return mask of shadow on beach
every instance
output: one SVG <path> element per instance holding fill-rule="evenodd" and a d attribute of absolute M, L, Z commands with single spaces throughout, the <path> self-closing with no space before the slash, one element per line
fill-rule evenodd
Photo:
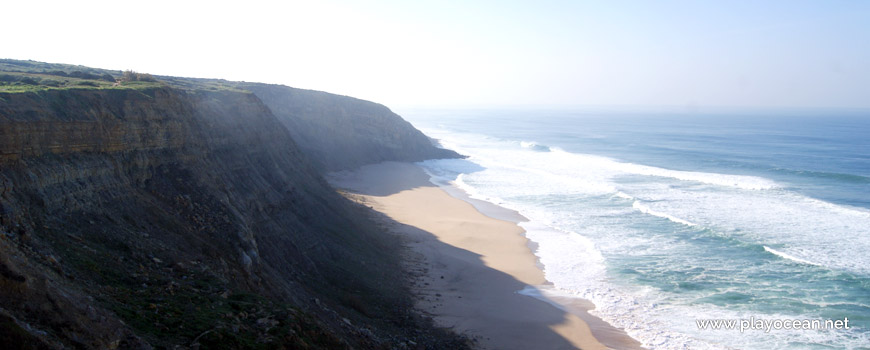
<path fill-rule="evenodd" d="M 604 346 L 593 337 L 586 323 L 576 315 L 539 299 L 517 293 L 530 285 L 510 274 L 488 266 L 486 256 L 444 242 L 444 236 L 424 229 L 427 224 L 414 223 L 415 220 L 397 220 L 394 214 L 406 218 L 419 218 L 430 223 L 444 221 L 457 225 L 458 230 L 450 233 L 456 240 L 456 234 L 469 240 L 478 240 L 475 250 L 486 251 L 487 246 L 516 243 L 505 243 L 474 230 L 478 221 L 497 220 L 483 215 L 466 202 L 448 195 L 429 180 L 429 176 L 415 164 L 387 162 L 363 167 L 356 171 L 331 174 L 329 178 L 333 186 L 344 189 L 350 195 L 376 211 L 376 218 L 406 246 L 404 261 L 412 289 L 418 297 L 417 308 L 435 319 L 436 324 L 467 334 L 487 349 L 604 349 L 608 348 L 639 349 L 639 343 L 624 335 L 620 338 L 609 339 Z M 452 212 L 466 210 L 474 212 L 472 219 L 444 214 L 444 202 Z M 410 196 L 409 202 L 391 202 L 389 197 L 402 194 Z M 589 316 L 597 327 L 606 323 Z M 495 234 L 514 235 L 514 231 Z"/>

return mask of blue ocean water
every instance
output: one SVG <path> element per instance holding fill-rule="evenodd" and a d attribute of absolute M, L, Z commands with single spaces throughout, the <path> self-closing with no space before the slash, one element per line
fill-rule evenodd
<path fill-rule="evenodd" d="M 521 224 L 535 245 L 547 278 L 557 289 L 595 302 L 594 313 L 654 349 L 870 349 L 870 113 L 817 111 L 660 112 L 519 110 L 407 110 L 402 115 L 442 145 L 469 156 L 466 160 L 438 160 L 421 163 L 437 180 L 453 182 L 474 197 L 517 210 L 531 221 Z M 698 319 L 837 320 L 849 319 L 849 330 L 776 330 L 698 329 Z"/>

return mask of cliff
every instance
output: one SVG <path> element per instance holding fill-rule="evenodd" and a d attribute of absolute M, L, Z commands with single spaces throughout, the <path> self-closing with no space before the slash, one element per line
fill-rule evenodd
<path fill-rule="evenodd" d="M 386 161 L 419 161 L 436 158 L 457 158 L 462 156 L 452 151 L 436 147 L 428 137 L 383 105 L 350 97 L 331 94 L 324 92 L 292 88 L 287 86 L 252 83 L 236 83 L 237 87 L 251 91 L 261 99 L 288 129 L 303 151 L 310 156 L 318 168 L 328 171 L 351 169 L 364 165 Z"/>
<path fill-rule="evenodd" d="M 363 138 L 380 134 L 372 127 L 354 128 L 350 134 L 306 134 L 279 117 L 255 94 L 230 88 L 182 88 L 159 84 L 132 85 L 128 87 L 62 88 L 0 94 L 0 343 L 13 348 L 209 348 L 392 348 L 414 343 L 428 348 L 464 346 L 461 341 L 410 311 L 411 303 L 398 262 L 398 246 L 369 219 L 368 211 L 347 201 L 328 186 L 293 135 L 308 143 L 308 150 L 327 169 L 347 168 L 359 162 L 331 153 L 341 148 L 317 149 L 313 139 L 347 137 L 373 153 L 361 162 L 389 159 L 416 159 L 414 155 L 396 151 L 407 139 L 422 137 L 406 130 L 410 125 L 391 126 L 391 116 L 377 122 L 395 137 L 364 143 Z M 359 101 L 361 105 L 321 106 L 316 93 L 307 92 L 277 103 L 289 110 L 319 111 L 310 115 L 323 116 L 329 111 L 343 110 L 338 123 L 352 116 L 376 117 L 384 108 Z M 441 154 L 416 141 L 407 146 L 427 154 Z"/>

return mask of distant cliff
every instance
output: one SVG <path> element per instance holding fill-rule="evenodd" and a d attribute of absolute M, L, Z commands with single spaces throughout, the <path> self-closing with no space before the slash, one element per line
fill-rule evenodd
<path fill-rule="evenodd" d="M 449 154 L 424 144 L 425 137 L 406 123 L 396 126 L 394 115 L 380 105 L 308 91 L 281 97 L 288 88 L 263 86 L 258 95 L 230 88 L 183 88 L 154 83 L 108 88 L 58 88 L 0 94 L 0 342 L 7 348 L 140 348 L 180 346 L 184 348 L 392 348 L 409 340 L 426 347 L 465 346 L 411 312 L 411 302 L 398 261 L 397 245 L 368 218 L 367 211 L 342 198 L 324 181 L 310 159 L 317 158 L 325 169 L 339 169 L 384 159 L 413 159 Z M 320 121 L 301 118 L 295 123 L 273 115 L 272 106 L 284 113 L 331 119 L 336 133 L 325 132 Z M 338 151 L 348 146 L 328 139 L 343 138 L 359 148 L 360 161 Z M 306 150 L 298 146 L 294 136 L 310 147 Z M 376 120 L 368 126 L 357 118 Z M 379 139 L 366 143 L 367 134 Z"/>
<path fill-rule="evenodd" d="M 298 89 L 285 86 L 253 83 L 237 83 L 237 87 L 251 91 L 262 100 L 288 129 L 303 151 L 309 154 L 318 167 L 327 171 L 350 169 L 363 165 L 387 161 L 419 161 L 436 158 L 456 158 L 461 156 L 453 151 L 435 147 L 430 139 L 385 106 L 364 100 L 317 91 Z"/>

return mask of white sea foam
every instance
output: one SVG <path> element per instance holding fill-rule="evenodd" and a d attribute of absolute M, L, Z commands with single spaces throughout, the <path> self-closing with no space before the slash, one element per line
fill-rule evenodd
<path fill-rule="evenodd" d="M 579 234 L 554 227 L 558 220 L 541 211 L 530 209 L 519 203 L 504 203 L 532 220 L 521 224 L 530 240 L 536 242 L 538 247 L 536 253 L 544 266 L 547 279 L 565 293 L 592 301 L 597 307 L 590 312 L 616 327 L 623 329 L 631 336 L 641 341 L 643 346 L 653 349 L 752 349 L 766 346 L 772 341 L 784 343 L 797 340 L 807 343 L 826 343 L 844 335 L 838 334 L 821 334 L 792 331 L 781 331 L 774 334 L 744 334 L 739 341 L 732 340 L 728 346 L 716 340 L 723 337 L 732 338 L 733 332 L 726 331 L 708 331 L 699 333 L 693 320 L 700 319 L 745 319 L 758 316 L 749 312 L 737 312 L 710 305 L 700 309 L 689 305 L 674 305 L 664 300 L 668 298 L 651 288 L 633 291 L 623 286 L 612 285 L 609 281 L 604 258 L 594 242 Z M 526 295 L 540 297 L 541 292 L 537 289 L 521 291 Z M 765 316 L 770 319 L 783 319 L 795 316 L 774 314 Z"/>
<path fill-rule="evenodd" d="M 503 197 L 544 195 L 548 194 L 609 195 L 632 200 L 640 198 L 656 202 L 652 203 L 642 202 L 644 211 L 679 223 L 721 228 L 729 232 L 738 229 L 754 232 L 761 242 L 781 244 L 792 246 L 816 245 L 817 237 L 856 229 L 857 247 L 867 247 L 868 228 L 860 222 L 870 218 L 870 213 L 863 210 L 855 210 L 805 197 L 793 202 L 795 196 L 783 191 L 763 191 L 780 187 L 771 180 L 750 176 L 678 171 L 620 162 L 605 157 L 570 153 L 554 147 L 550 153 L 515 151 L 493 139 L 487 139 L 474 135 L 445 134 L 441 139 L 449 146 L 471 156 L 471 160 L 490 170 L 482 174 L 472 170 L 458 184 L 479 199 L 493 198 L 496 203 L 504 203 Z M 763 190 L 757 194 L 699 189 L 680 190 L 670 189 L 666 183 L 651 181 L 651 188 L 630 184 L 618 185 L 620 176 L 626 175 L 650 176 L 714 185 L 742 190 Z M 862 270 L 860 266 L 870 266 L 865 260 L 849 263 L 826 261 L 845 256 L 823 246 L 815 246 L 809 250 L 823 250 L 810 255 L 829 255 L 829 258 L 813 259 L 827 266 L 856 267 L 851 270 Z M 492 186 L 486 182 L 508 184 L 499 188 L 498 195 L 475 193 L 474 186 Z M 829 211 L 841 214 L 845 220 L 830 220 Z M 811 236 L 804 242 L 796 242 L 794 237 Z M 841 228 L 829 227 L 836 222 L 845 223 Z M 802 208 L 789 208 L 790 203 L 799 203 Z M 764 235 L 776 236 L 774 240 L 765 239 Z"/>
<path fill-rule="evenodd" d="M 654 183 L 633 188 L 635 195 L 644 198 L 656 198 L 654 202 L 642 203 L 649 211 L 677 218 L 691 218 L 692 223 L 713 229 L 723 235 L 749 243 L 788 247 L 789 255 L 799 257 L 816 265 L 866 276 L 870 274 L 870 256 L 864 253 L 870 250 L 870 227 L 867 215 L 860 211 L 844 206 L 821 201 L 785 191 L 761 192 L 719 191 L 665 188 Z"/>
<path fill-rule="evenodd" d="M 663 218 L 667 219 L 674 222 L 689 226 L 698 226 L 697 224 L 681 219 L 665 213 L 655 211 L 646 206 L 642 205 L 639 201 L 633 201 L 632 207 L 643 213 Z"/>
<path fill-rule="evenodd" d="M 545 302 L 563 311 L 568 311 L 565 306 L 558 303 L 547 297 L 538 287 L 532 286 L 526 286 L 521 290 L 515 292 L 518 294 L 528 296 Z"/>
<path fill-rule="evenodd" d="M 630 200 L 634 200 L 635 198 L 621 191 L 617 191 L 614 195 L 616 197 L 617 197 Z"/>
<path fill-rule="evenodd" d="M 650 287 L 641 288 L 616 281 L 608 271 L 607 253 L 621 256 L 666 255 L 676 251 L 684 242 L 663 237 L 647 238 L 633 231 L 629 217 L 640 217 L 638 211 L 691 227 L 705 227 L 718 234 L 744 243 L 765 245 L 765 251 L 793 261 L 862 274 L 870 274 L 870 258 L 863 253 L 870 250 L 870 212 L 812 199 L 787 191 L 771 180 L 752 176 L 680 171 L 622 162 L 600 156 L 570 153 L 552 146 L 549 152 L 531 152 L 513 142 L 485 139 L 476 135 L 444 134 L 439 136 L 447 146 L 472 157 L 463 162 L 437 161 L 423 163 L 474 197 L 516 210 L 532 221 L 521 224 L 530 240 L 534 241 L 547 279 L 560 289 L 592 301 L 597 306 L 593 313 L 639 340 L 647 347 L 656 349 L 759 348 L 776 341 L 786 345 L 789 341 L 830 344 L 843 337 L 854 344 L 854 335 L 839 333 L 778 333 L 770 335 L 747 334 L 738 339 L 728 332 L 698 333 L 693 319 L 739 318 L 753 315 L 716 306 L 682 304 L 679 297 L 662 293 Z M 609 207 L 585 205 L 599 195 Z M 768 245 L 788 247 L 784 252 L 771 249 Z M 768 315 L 767 317 L 791 318 L 797 315 Z M 842 239 L 847 233 L 852 239 Z"/>
<path fill-rule="evenodd" d="M 467 184 L 464 179 L 465 174 L 459 174 L 456 178 L 453 184 L 464 191 L 470 198 L 475 199 L 486 201 L 491 203 L 499 205 L 504 203 L 504 201 L 497 197 L 484 195 L 479 192 L 476 188 Z"/>
<path fill-rule="evenodd" d="M 548 221 L 546 212 L 530 209 L 522 210 L 523 205 L 515 203 L 507 203 L 532 221 L 519 224 L 525 229 L 527 238 L 538 244 L 536 254 L 543 265 L 546 278 L 567 295 L 571 295 L 592 301 L 597 306 L 591 313 L 601 318 L 616 327 L 624 329 L 629 335 L 641 341 L 645 346 L 656 349 L 672 350 L 679 349 L 717 349 L 721 348 L 701 339 L 670 330 L 671 326 L 659 320 L 647 318 L 655 312 L 656 304 L 616 287 L 609 285 L 604 258 L 591 240 L 575 232 L 561 230 L 544 223 Z M 540 290 L 524 290 L 525 294 L 539 298 Z"/>
<path fill-rule="evenodd" d="M 529 149 L 534 151 L 543 152 L 550 152 L 551 150 L 549 146 L 539 144 L 535 142 L 523 141 L 521 141 L 520 144 L 522 148 Z"/>
<path fill-rule="evenodd" d="M 800 263 L 810 265 L 819 266 L 821 265 L 807 260 L 796 257 L 791 255 L 771 248 L 767 246 L 763 246 L 764 250 L 775 255 L 780 257 L 786 259 Z"/>
<path fill-rule="evenodd" d="M 583 169 L 602 169 L 611 171 L 615 175 L 629 174 L 670 178 L 687 181 L 692 181 L 714 185 L 738 188 L 748 190 L 767 190 L 781 187 L 771 180 L 754 176 L 721 174 L 672 170 L 661 168 L 617 161 L 609 158 L 599 156 L 571 153 L 554 146 L 552 150 L 567 162 L 572 162 Z"/>
<path fill-rule="evenodd" d="M 665 177 L 688 181 L 692 181 L 721 186 L 733 187 L 748 190 L 766 190 L 780 188 L 776 183 L 770 180 L 753 176 L 718 174 L 699 172 L 679 171 L 628 163 L 618 163 L 620 168 L 627 173 L 642 175 Z"/>

